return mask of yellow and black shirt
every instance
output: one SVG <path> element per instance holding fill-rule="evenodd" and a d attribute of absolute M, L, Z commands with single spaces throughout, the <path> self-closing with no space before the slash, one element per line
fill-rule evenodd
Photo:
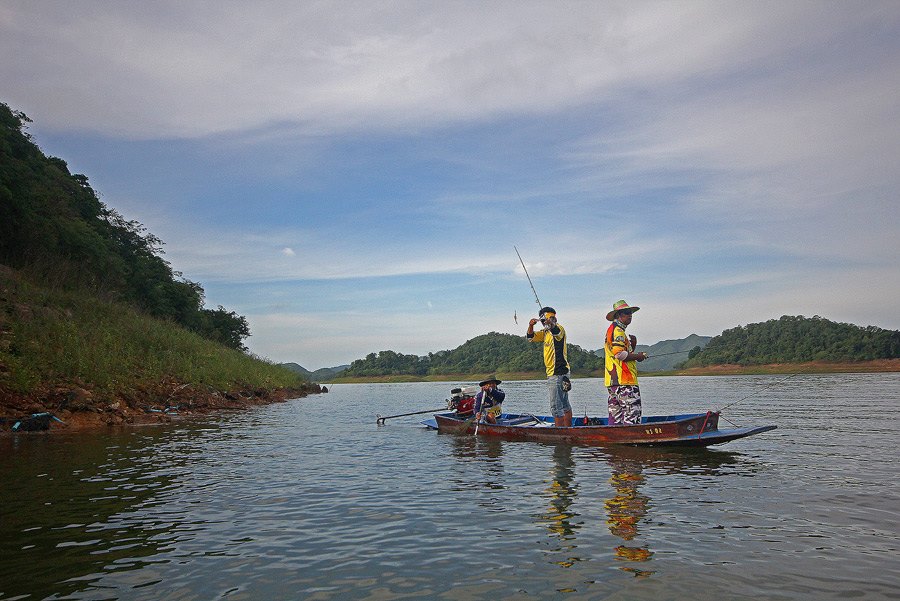
<path fill-rule="evenodd" d="M 535 332 L 533 336 L 528 339 L 534 342 L 543 342 L 543 353 L 547 376 L 562 375 L 569 373 L 569 365 L 567 359 L 566 333 L 564 328 L 558 324 L 549 330 L 543 330 Z"/>

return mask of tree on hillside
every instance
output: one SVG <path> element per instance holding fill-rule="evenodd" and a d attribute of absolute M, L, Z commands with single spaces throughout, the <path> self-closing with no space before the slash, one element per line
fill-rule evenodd
<path fill-rule="evenodd" d="M 184 278 L 163 259 L 162 241 L 137 221 L 127 219 L 102 203 L 84 175 L 70 173 L 66 162 L 59 158 L 44 156 L 25 129 L 31 121 L 25 114 L 0 103 L 0 262 L 28 273 L 37 280 L 54 287 L 86 289 L 130 304 L 151 315 L 172 321 L 234 349 L 246 350 L 242 342 L 250 334 L 246 319 L 220 307 L 215 310 L 204 309 L 204 291 L 200 285 Z"/>
<path fill-rule="evenodd" d="M 779 319 L 728 329 L 712 339 L 701 351 L 691 353 L 682 367 L 705 366 L 719 364 L 757 365 L 773 363 L 789 363 L 821 360 L 830 361 L 858 361 L 896 358 L 900 357 L 900 331 L 883 329 L 873 326 L 864 327 L 845 323 L 836 323 L 818 316 L 808 318 L 801 316 L 783 316 Z"/>

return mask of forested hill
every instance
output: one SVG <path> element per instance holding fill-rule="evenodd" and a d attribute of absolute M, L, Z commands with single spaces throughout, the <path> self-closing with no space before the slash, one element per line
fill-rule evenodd
<path fill-rule="evenodd" d="M 397 375 L 412 375 L 416 376 L 454 374 L 473 374 L 539 372 L 544 370 L 541 345 L 530 342 L 523 336 L 492 332 L 471 339 L 455 349 L 431 353 L 426 356 L 406 355 L 387 350 L 369 354 L 364 358 L 352 362 L 349 368 L 340 374 L 341 377 L 355 377 Z M 600 370 L 600 357 L 575 345 L 569 343 L 567 352 L 572 372 L 581 375 Z"/>
<path fill-rule="evenodd" d="M 102 203 L 84 175 L 70 173 L 65 160 L 45 155 L 26 132 L 28 117 L 0 102 L 0 263 L 27 275 L 31 281 L 50 288 L 86 290 L 104 299 L 124 302 L 151 316 L 170 320 L 204 337 L 238 350 L 245 350 L 243 340 L 250 334 L 246 318 L 222 308 L 204 309 L 204 291 L 200 284 L 185 279 L 162 258 L 162 241 L 147 231 L 142 224 L 128 219 Z"/>
<path fill-rule="evenodd" d="M 801 316 L 782 316 L 780 319 L 740 326 L 727 330 L 715 337 L 699 352 L 692 352 L 687 360 L 680 367 L 698 367 L 723 364 L 754 365 L 816 361 L 840 361 L 845 362 L 900 358 L 900 331 L 883 329 L 875 326 L 864 327 L 851 324 L 834 322 L 818 316 L 808 318 Z"/>

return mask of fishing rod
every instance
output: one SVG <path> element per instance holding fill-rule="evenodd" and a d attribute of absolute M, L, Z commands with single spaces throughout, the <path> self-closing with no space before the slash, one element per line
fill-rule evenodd
<path fill-rule="evenodd" d="M 514 244 L 514 248 L 519 259 L 530 285 L 535 297 L 537 303 L 539 308 L 543 308 L 543 304 L 540 301 L 537 294 L 526 268 L 521 256 L 515 245 Z"/>
<path fill-rule="evenodd" d="M 690 352 L 690 351 L 694 349 L 687 349 L 689 350 L 685 350 L 665 353 L 659 354 L 651 354 L 653 355 L 648 354 L 648 358 L 653 358 L 667 356 L 677 354 Z"/>
<path fill-rule="evenodd" d="M 382 416 L 379 414 L 376 415 L 376 421 L 377 425 L 384 425 L 384 421 L 387 419 L 406 416 L 413 415 L 428 413 L 434 413 L 446 410 L 446 408 L 437 408 L 439 409 L 427 410 L 401 414 L 388 416 Z"/>

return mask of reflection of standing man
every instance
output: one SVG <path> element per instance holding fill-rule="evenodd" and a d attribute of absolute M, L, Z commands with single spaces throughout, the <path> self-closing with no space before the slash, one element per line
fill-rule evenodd
<path fill-rule="evenodd" d="M 632 320 L 632 315 L 640 307 L 631 307 L 622 299 L 613 304 L 613 309 L 606 315 L 606 319 L 612 322 L 607 330 L 605 338 L 605 384 L 608 389 L 609 425 L 640 424 L 642 410 L 640 393 L 638 385 L 636 363 L 648 358 L 645 352 L 634 353 L 637 342 L 636 336 L 626 336 L 625 331 Z"/>
<path fill-rule="evenodd" d="M 577 529 L 581 527 L 581 523 L 572 521 L 579 515 L 571 511 L 571 506 L 575 499 L 577 490 L 577 485 L 573 483 L 574 469 L 575 464 L 572 458 L 572 447 L 568 445 L 557 445 L 553 450 L 554 468 L 549 490 L 551 496 L 549 512 L 539 517 L 547 521 L 549 530 L 564 539 L 574 538 Z"/>
<path fill-rule="evenodd" d="M 604 503 L 608 516 L 607 524 L 611 533 L 630 543 L 638 534 L 638 525 L 646 514 L 649 500 L 638 488 L 645 482 L 640 463 L 617 457 L 614 455 L 609 458 L 612 471 L 610 482 L 616 494 Z M 622 544 L 615 548 L 615 553 L 618 558 L 627 561 L 643 562 L 651 559 L 653 552 L 643 546 L 631 546 Z M 621 568 L 638 576 L 648 576 L 654 572 L 630 568 Z"/>
<path fill-rule="evenodd" d="M 568 399 L 568 391 L 571 386 L 568 376 L 569 366 L 567 359 L 566 333 L 563 327 L 558 324 L 555 310 L 551 307 L 542 307 L 539 313 L 540 320 L 534 318 L 530 320 L 526 334 L 526 338 L 531 341 L 543 344 L 543 357 L 548 378 L 551 412 L 554 418 L 555 426 L 571 427 L 572 423 L 572 409 Z M 535 333 L 534 327 L 539 320 L 545 328 Z"/>

